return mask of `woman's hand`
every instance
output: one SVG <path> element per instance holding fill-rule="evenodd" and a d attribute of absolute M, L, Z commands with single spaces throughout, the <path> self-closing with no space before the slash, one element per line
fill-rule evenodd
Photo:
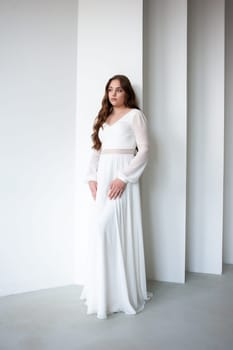
<path fill-rule="evenodd" d="M 88 183 L 92 196 L 94 200 L 96 199 L 97 187 L 97 182 L 95 181 L 88 181 Z"/>
<path fill-rule="evenodd" d="M 124 191 L 126 187 L 126 183 L 121 180 L 117 178 L 111 182 L 110 187 L 108 194 L 109 199 L 115 199 L 121 196 Z"/>

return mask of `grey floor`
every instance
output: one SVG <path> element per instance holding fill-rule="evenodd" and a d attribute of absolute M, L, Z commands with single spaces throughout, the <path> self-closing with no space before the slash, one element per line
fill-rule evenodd
<path fill-rule="evenodd" d="M 233 265 L 225 265 L 223 275 L 219 276 L 195 274 L 187 274 L 187 280 L 185 285 L 168 283 L 148 282 L 148 289 L 154 292 L 154 298 L 147 303 L 144 311 L 135 316 L 127 316 L 121 313 L 114 314 L 106 320 L 99 320 L 93 315 L 87 317 L 85 305 L 79 300 L 81 287 L 77 286 L 62 287 L 4 297 L 0 298 L 0 350 L 63 350 L 84 349 L 105 350 L 126 349 L 143 350 L 147 349 L 164 350 L 233 350 Z"/>

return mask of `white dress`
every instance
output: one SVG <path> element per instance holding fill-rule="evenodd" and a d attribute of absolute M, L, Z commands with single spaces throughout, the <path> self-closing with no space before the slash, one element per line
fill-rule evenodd
<path fill-rule="evenodd" d="M 87 314 L 97 314 L 98 318 L 102 319 L 115 312 L 123 312 L 131 315 L 140 312 L 144 307 L 145 301 L 151 297 L 151 293 L 147 293 L 144 255 L 143 236 L 140 198 L 139 179 L 147 163 L 148 155 L 148 142 L 146 118 L 140 110 L 132 109 L 112 125 L 104 124 L 98 133 L 103 146 L 100 151 L 93 150 L 88 169 L 87 181 L 96 180 L 98 185 L 95 206 L 95 216 L 91 220 L 94 229 L 90 230 L 86 281 L 80 297 L 87 306 Z M 120 198 L 109 200 L 108 194 L 110 182 L 116 178 L 119 178 L 127 183 L 126 189 Z M 138 150 L 135 156 L 136 146 Z"/>

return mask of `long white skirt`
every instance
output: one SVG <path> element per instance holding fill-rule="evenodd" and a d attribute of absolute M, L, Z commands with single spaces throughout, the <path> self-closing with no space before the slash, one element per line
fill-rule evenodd
<path fill-rule="evenodd" d="M 94 218 L 90 218 L 93 227 L 90 231 L 89 239 L 88 252 L 87 274 L 85 284 L 80 297 L 87 304 L 87 314 L 97 314 L 98 318 L 102 319 L 107 317 L 107 315 L 116 312 L 123 312 L 127 314 L 135 314 L 141 311 L 144 307 L 145 301 L 151 298 L 151 293 L 147 293 L 146 282 L 143 239 L 139 183 L 128 183 L 124 192 L 120 198 L 109 200 L 108 195 L 110 182 L 117 177 L 118 171 L 123 168 L 129 163 L 133 156 L 129 154 L 104 154 L 100 156 L 98 172 L 98 186 Z"/>

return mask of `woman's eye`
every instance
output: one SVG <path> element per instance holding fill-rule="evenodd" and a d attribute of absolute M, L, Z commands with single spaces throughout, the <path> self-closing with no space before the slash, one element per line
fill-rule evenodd
<path fill-rule="evenodd" d="M 121 93 L 124 91 L 121 89 L 117 89 L 116 88 L 115 93 Z M 108 91 L 108 93 L 113 92 L 115 91 L 111 88 L 109 88 Z"/>

